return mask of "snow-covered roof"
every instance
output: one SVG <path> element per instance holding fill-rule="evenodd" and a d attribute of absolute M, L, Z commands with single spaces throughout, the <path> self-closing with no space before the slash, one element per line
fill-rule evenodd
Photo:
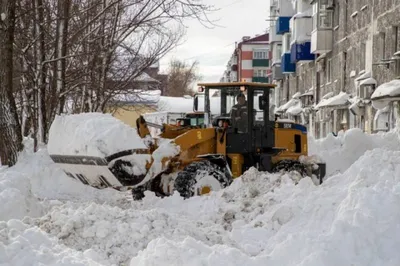
<path fill-rule="evenodd" d="M 292 115 L 294 115 L 295 116 L 300 114 L 303 110 L 302 106 L 301 101 L 297 101 L 296 103 L 287 109 L 286 113 Z"/>
<path fill-rule="evenodd" d="M 119 102 L 123 102 L 133 104 L 156 104 L 159 102 L 161 95 L 161 91 L 159 90 L 151 90 L 143 91 L 139 90 L 135 90 L 131 93 L 127 93 L 121 94 L 115 96 L 114 99 L 115 100 Z"/>
<path fill-rule="evenodd" d="M 293 99 L 292 97 L 292 99 L 277 108 L 276 113 L 280 112 L 284 112 L 290 108 L 291 107 L 296 105 L 299 101 L 298 99 Z"/>
<path fill-rule="evenodd" d="M 301 95 L 301 93 L 300 92 L 296 92 L 292 97 L 292 99 L 298 99 Z"/>
<path fill-rule="evenodd" d="M 371 72 L 365 72 L 361 74 L 361 71 L 360 73 L 361 75 L 355 79 L 355 81 L 359 81 L 367 78 L 371 78 Z"/>
<path fill-rule="evenodd" d="M 300 95 L 300 97 L 309 96 L 313 96 L 314 95 L 314 91 L 312 87 L 311 89 L 310 89 L 304 93 Z"/>
<path fill-rule="evenodd" d="M 151 76 L 144 72 L 142 72 L 139 76 L 134 79 L 135 82 L 148 82 L 159 83 L 161 82 L 157 80 L 151 77 Z"/>
<path fill-rule="evenodd" d="M 331 92 L 326 93 L 322 98 L 322 99 L 326 99 L 330 98 L 334 96 L 334 92 L 331 91 Z"/>
<path fill-rule="evenodd" d="M 340 92 L 339 94 L 332 97 L 326 98 L 324 100 L 324 98 L 317 104 L 315 108 L 317 109 L 323 107 L 330 107 L 343 105 L 349 102 L 350 96 L 350 95 L 344 92 Z"/>
<path fill-rule="evenodd" d="M 370 77 L 368 78 L 367 78 L 360 83 L 360 86 L 365 85 L 376 85 L 377 83 L 377 82 L 374 78 Z"/>
<path fill-rule="evenodd" d="M 371 98 L 372 104 L 375 109 L 382 109 L 386 107 L 389 103 L 395 99 L 399 98 L 400 100 L 400 79 L 396 79 L 389 82 L 385 83 L 384 83 L 377 87 L 371 96 Z"/>
<path fill-rule="evenodd" d="M 386 97 L 395 97 L 400 96 L 400 79 L 396 79 L 391 81 L 390 82 L 384 83 L 377 87 L 371 97 L 372 101 L 374 99 Z"/>
<path fill-rule="evenodd" d="M 292 18 L 294 19 L 305 18 L 310 18 L 312 15 L 312 8 L 309 9 L 305 11 L 296 13 Z"/>

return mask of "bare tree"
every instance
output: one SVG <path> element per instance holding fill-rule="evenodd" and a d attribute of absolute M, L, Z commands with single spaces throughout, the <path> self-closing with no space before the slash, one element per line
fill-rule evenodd
<path fill-rule="evenodd" d="M 15 164 L 17 160 L 18 154 L 22 147 L 22 139 L 17 111 L 13 91 L 13 45 L 14 39 L 15 17 L 16 4 L 14 0 L 2 0 L 0 3 L 0 56 L 3 62 L 0 66 L 0 141 L 0 155 L 2 159 L 2 163 L 11 166 Z"/>
<path fill-rule="evenodd" d="M 208 13 L 214 11 L 213 7 L 203 4 L 201 0 L 82 0 L 78 1 L 66 0 L 0 0 L 0 57 L 2 61 L 0 68 L 0 156 L 3 162 L 11 165 L 15 162 L 22 143 L 22 136 L 31 136 L 35 141 L 35 150 L 39 142 L 46 142 L 48 129 L 56 114 L 63 113 L 67 108 L 72 112 L 105 111 L 108 104 L 122 95 L 135 94 L 140 87 L 136 81 L 144 71 L 178 45 L 185 33 L 184 22 L 188 19 L 194 19 L 205 25 L 214 25 L 208 18 Z"/>
<path fill-rule="evenodd" d="M 169 96 L 173 96 L 177 97 L 187 95 L 193 95 L 193 91 L 192 89 L 195 82 L 201 79 L 200 75 L 198 73 L 198 62 L 196 61 L 190 64 L 176 59 L 172 59 L 169 64 L 168 74 L 168 78 L 167 93 Z"/>

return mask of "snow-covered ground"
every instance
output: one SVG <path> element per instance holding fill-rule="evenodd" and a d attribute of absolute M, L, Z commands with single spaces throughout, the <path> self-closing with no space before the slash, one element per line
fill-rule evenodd
<path fill-rule="evenodd" d="M 83 185 L 68 177 L 50 160 L 45 146 L 36 154 L 29 153 L 31 141 L 26 140 L 26 148 L 16 166 L 0 171 L 0 265 L 128 265 L 132 266 L 151 265 L 305 265 L 309 266 L 334 265 L 400 265 L 400 255 L 397 251 L 400 241 L 400 139 L 397 131 L 384 134 L 366 135 L 356 128 L 336 137 L 330 136 L 321 140 L 309 139 L 310 153 L 319 155 L 327 161 L 329 176 L 321 186 L 315 186 L 308 177 L 295 186 L 290 174 L 267 174 L 251 169 L 226 189 L 206 196 L 184 200 L 177 195 L 161 199 L 148 192 L 142 202 L 131 202 L 129 193 L 121 193 L 110 189 L 99 190 Z"/>

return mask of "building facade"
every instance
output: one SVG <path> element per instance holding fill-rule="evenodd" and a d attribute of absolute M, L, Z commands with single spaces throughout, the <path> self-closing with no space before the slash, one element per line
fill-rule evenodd
<path fill-rule="evenodd" d="M 269 82 L 268 76 L 271 71 L 270 64 L 271 57 L 269 39 L 269 34 L 264 34 L 252 38 L 248 36 L 244 36 L 241 41 L 235 45 L 235 49 L 230 59 L 227 64 L 227 68 L 224 72 L 222 77 L 219 81 L 224 82 L 247 81 L 260 82 Z"/>
<path fill-rule="evenodd" d="M 275 96 L 276 113 L 307 125 L 315 137 L 325 137 L 328 133 L 350 128 L 358 127 L 366 132 L 386 131 L 394 127 L 398 112 L 396 95 L 390 95 L 386 108 L 376 109 L 371 100 L 375 91 L 382 85 L 400 76 L 400 47 L 399 43 L 400 1 L 394 0 L 365 0 L 361 1 L 345 0 L 270 0 L 271 21 L 269 30 L 271 38 L 272 68 L 270 80 L 277 85 Z M 277 39 L 275 46 L 272 35 L 278 35 Z M 281 57 L 279 62 L 279 52 Z"/>

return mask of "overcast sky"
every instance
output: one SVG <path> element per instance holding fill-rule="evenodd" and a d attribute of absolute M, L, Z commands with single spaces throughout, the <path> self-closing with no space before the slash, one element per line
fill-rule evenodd
<path fill-rule="evenodd" d="M 265 33 L 268 26 L 268 22 L 269 0 L 204 0 L 205 4 L 213 5 L 221 10 L 213 13 L 210 17 L 213 20 L 218 19 L 218 27 L 211 29 L 206 28 L 197 21 L 191 21 L 186 24 L 187 28 L 187 34 L 185 37 L 185 42 L 161 60 L 161 71 L 165 71 L 169 60 L 173 57 L 190 62 L 197 59 L 199 61 L 200 73 L 203 77 L 203 82 L 218 82 L 235 47 L 234 43 L 242 38 L 242 36 L 253 36 Z"/>

